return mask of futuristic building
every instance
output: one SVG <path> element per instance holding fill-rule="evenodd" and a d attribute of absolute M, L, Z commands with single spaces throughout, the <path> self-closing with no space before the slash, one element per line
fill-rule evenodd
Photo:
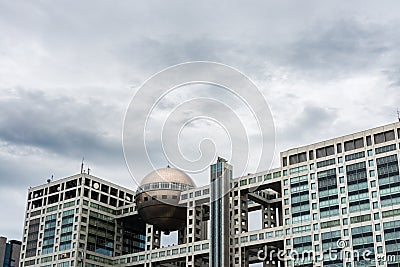
<path fill-rule="evenodd" d="M 151 173 L 143 179 L 141 186 L 133 191 L 85 173 L 79 174 L 29 189 L 21 255 L 20 266 L 62 267 L 75 266 L 95 267 L 102 266 L 139 266 L 143 267 L 202 266 L 347 266 L 379 266 L 400 267 L 400 184 L 399 167 L 400 145 L 400 122 L 280 152 L 281 167 L 241 177 L 233 177 L 233 167 L 225 160 L 219 157 L 216 163 L 210 166 L 210 185 L 197 187 L 187 175 L 173 168 L 164 168 Z M 162 240 L 169 231 L 177 231 L 177 242 L 173 245 L 162 247 Z"/>
<path fill-rule="evenodd" d="M 149 174 L 143 179 L 135 197 L 138 213 L 145 222 L 154 226 L 159 230 L 168 232 L 182 229 L 186 224 L 186 206 L 179 203 L 181 192 L 184 191 L 195 188 L 195 184 L 189 176 L 183 172 L 173 168 L 168 167 L 162 169 L 156 170 Z"/>

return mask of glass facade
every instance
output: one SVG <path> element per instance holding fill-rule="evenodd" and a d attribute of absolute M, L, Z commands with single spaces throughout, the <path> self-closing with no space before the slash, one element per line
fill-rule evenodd
<path fill-rule="evenodd" d="M 90 251 L 109 256 L 113 256 L 114 250 L 115 221 L 114 218 L 98 213 L 99 212 L 90 211 L 88 231 L 88 236 L 87 249 Z"/>
<path fill-rule="evenodd" d="M 45 223 L 44 237 L 43 240 L 42 254 L 46 254 L 53 253 L 54 251 L 55 238 L 56 232 L 56 228 L 57 214 L 54 214 L 46 216 Z"/>
<path fill-rule="evenodd" d="M 369 196 L 370 194 L 368 188 L 368 180 L 366 168 L 366 164 L 363 160 L 363 162 L 347 165 L 346 168 L 347 181 L 348 193 L 349 209 L 350 213 L 362 211 L 370 209 L 370 201 Z"/>
<path fill-rule="evenodd" d="M 71 249 L 71 244 L 73 227 L 74 219 L 74 209 L 73 209 L 62 212 L 62 217 L 61 230 L 60 243 L 59 250 L 62 251 Z"/>
<path fill-rule="evenodd" d="M 381 204 L 382 207 L 400 204 L 400 183 L 399 172 L 398 159 L 397 154 L 379 158 L 376 159 L 377 163 L 377 168 L 379 183 L 380 194 Z"/>
<path fill-rule="evenodd" d="M 310 212 L 309 191 L 308 178 L 307 174 L 302 176 L 296 177 L 290 179 L 291 197 L 292 224 L 298 224 L 296 223 L 306 222 L 310 221 Z"/>
<path fill-rule="evenodd" d="M 336 145 L 326 145 L 319 148 L 312 145 L 311 150 L 295 154 L 309 155 L 308 159 L 301 162 L 307 162 L 309 167 L 308 172 L 300 176 L 295 176 L 299 169 L 303 170 L 304 163 L 299 167 L 289 161 L 285 166 L 289 172 L 288 179 L 291 183 L 283 182 L 282 192 L 286 195 L 290 195 L 290 200 L 283 199 L 285 227 L 292 228 L 292 232 L 288 228 L 285 233 L 291 233 L 295 236 L 285 242 L 289 252 L 293 249 L 300 253 L 303 249 L 300 240 L 298 229 L 308 229 L 312 233 L 317 233 L 311 241 L 312 251 L 322 254 L 315 258 L 317 266 L 377 266 L 400 267 L 400 242 L 399 221 L 378 223 L 383 219 L 388 220 L 391 216 L 395 217 L 400 215 L 400 208 L 390 208 L 400 205 L 400 183 L 398 155 L 400 143 L 400 136 L 395 137 L 393 130 L 373 135 L 367 135 L 353 140 L 345 141 L 338 139 Z M 361 253 L 368 251 L 372 260 L 350 260 L 349 255 L 338 253 L 339 259 L 332 260 L 324 253 L 331 248 L 338 248 L 337 241 L 345 240 L 348 249 Z M 305 266 L 305 262 L 288 262 L 288 266 Z M 313 223 L 311 229 L 307 226 L 296 226 L 308 222 Z M 284 154 L 283 160 L 289 158 L 290 154 Z M 389 257 L 386 261 L 381 259 L 383 256 Z M 400 128 L 396 131 L 400 134 Z"/>
<path fill-rule="evenodd" d="M 394 221 L 383 223 L 384 235 L 386 251 L 386 256 L 389 260 L 390 256 L 395 258 L 391 258 L 393 263 L 392 264 L 388 263 L 388 267 L 396 267 L 400 266 L 394 262 L 400 263 L 400 220 L 395 220 L 397 221 Z"/>
<path fill-rule="evenodd" d="M 211 165 L 211 194 L 210 209 L 211 213 L 210 217 L 211 223 L 211 245 L 212 243 L 210 255 L 211 257 L 210 262 L 212 267 L 222 266 L 222 234 L 223 236 L 222 227 L 222 181 L 223 167 L 221 162 L 216 163 L 218 164 Z"/>
<path fill-rule="evenodd" d="M 336 169 L 329 169 L 329 170 L 317 172 L 318 186 L 319 198 L 319 202 L 320 206 L 319 213 L 320 218 L 325 218 L 334 216 L 339 215 L 338 187 L 338 181 L 336 173 Z"/>

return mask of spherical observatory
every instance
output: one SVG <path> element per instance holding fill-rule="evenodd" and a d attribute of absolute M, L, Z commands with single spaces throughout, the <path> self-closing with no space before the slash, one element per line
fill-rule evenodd
<path fill-rule="evenodd" d="M 195 184 L 189 176 L 180 170 L 168 167 L 156 170 L 147 175 L 142 181 L 141 184 L 136 193 L 135 199 L 139 214 L 145 222 L 155 226 L 156 229 L 167 232 L 183 229 L 186 224 L 186 206 L 179 206 L 179 201 L 181 192 L 195 187 Z"/>

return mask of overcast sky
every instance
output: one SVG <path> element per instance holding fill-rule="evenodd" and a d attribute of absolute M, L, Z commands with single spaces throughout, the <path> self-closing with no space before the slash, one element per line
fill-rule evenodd
<path fill-rule="evenodd" d="M 44 183 L 52 174 L 56 179 L 76 174 L 79 170 L 82 157 L 95 175 L 134 189 L 135 185 L 126 167 L 122 151 L 122 128 L 124 116 L 131 99 L 141 84 L 153 74 L 171 65 L 194 60 L 215 61 L 237 68 L 253 80 L 267 99 L 275 122 L 277 152 L 290 148 L 394 122 L 400 98 L 400 4 L 396 1 L 281 1 L 246 2 L 218 1 L 213 2 L 193 1 L 46 1 L 12 1 L 0 0 L 0 204 L 0 235 L 21 240 L 27 188 Z M 185 154 L 197 155 L 198 142 L 209 133 L 219 134 L 218 125 L 194 124 L 185 141 Z M 164 167 L 167 161 L 161 156 L 154 153 L 156 167 Z M 135 171 L 139 177 L 151 171 L 138 167 Z M 191 152 L 190 141 L 195 149 Z M 194 87 L 192 93 L 201 89 Z"/>

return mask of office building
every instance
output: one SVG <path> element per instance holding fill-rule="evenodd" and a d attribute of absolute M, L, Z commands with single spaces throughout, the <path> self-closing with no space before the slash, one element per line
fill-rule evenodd
<path fill-rule="evenodd" d="M 21 241 L 14 240 L 10 240 L 8 243 L 6 237 L 1 237 L 0 235 L 0 266 L 5 267 L 17 267 L 19 266 L 19 262 L 21 245 Z"/>
<path fill-rule="evenodd" d="M 27 206 L 20 266 L 64 267 L 75 266 L 95 267 L 100 266 L 138 266 L 142 267 L 197 266 L 264 266 L 344 266 L 348 267 L 365 266 L 400 267 L 400 184 L 399 167 L 400 145 L 400 123 L 387 125 L 288 150 L 280 153 L 281 167 L 253 174 L 234 178 L 233 173 L 234 167 L 221 157 L 210 168 L 210 185 L 199 187 L 184 173 L 171 167 L 155 171 L 146 176 L 137 190 L 127 189 L 96 177 L 83 173 L 32 188 L 28 192 Z M 162 247 L 162 238 L 174 230 L 178 233 L 176 244 Z M 303 253 L 309 253 L 308 257 L 299 257 Z"/>

